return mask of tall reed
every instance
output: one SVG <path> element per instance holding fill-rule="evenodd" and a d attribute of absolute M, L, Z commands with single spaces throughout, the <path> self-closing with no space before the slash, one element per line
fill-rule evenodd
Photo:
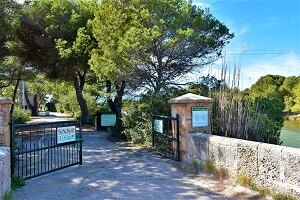
<path fill-rule="evenodd" d="M 281 123 L 269 119 L 260 105 L 259 101 L 254 101 L 251 98 L 251 94 L 248 94 L 240 90 L 240 66 L 234 65 L 233 73 L 231 74 L 225 59 L 223 60 L 221 75 L 221 86 L 216 91 L 212 91 L 211 95 L 215 100 L 213 108 L 213 133 L 219 135 L 223 136 L 243 139 L 256 141 L 276 144 L 280 144 L 280 133 Z"/>

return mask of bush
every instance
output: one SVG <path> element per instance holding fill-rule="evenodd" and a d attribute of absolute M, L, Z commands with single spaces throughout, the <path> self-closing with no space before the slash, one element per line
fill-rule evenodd
<path fill-rule="evenodd" d="M 14 123 L 24 123 L 30 120 L 31 112 L 30 110 L 22 109 L 19 107 L 15 107 L 12 117 L 13 124 Z"/>
<path fill-rule="evenodd" d="M 24 186 L 25 186 L 25 182 L 23 178 L 19 176 L 13 175 L 11 177 L 11 189 L 14 190 L 15 190 Z"/>
<path fill-rule="evenodd" d="M 132 102 L 128 102 L 124 105 L 123 112 L 122 121 L 124 129 L 122 132 L 126 137 L 129 140 L 137 144 L 148 145 L 152 144 L 151 143 L 152 126 L 151 121 L 151 113 L 147 112 L 147 105 L 139 102 L 131 101 Z"/>

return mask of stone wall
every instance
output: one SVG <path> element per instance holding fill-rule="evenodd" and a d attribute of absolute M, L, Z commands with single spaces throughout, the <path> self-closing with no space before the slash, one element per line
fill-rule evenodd
<path fill-rule="evenodd" d="M 300 199 L 300 149 L 286 147 L 282 146 L 263 143 L 210 135 L 199 133 L 190 133 L 188 137 L 188 161 L 191 162 L 195 160 L 203 162 L 209 159 L 213 161 L 216 166 L 223 166 L 233 175 L 242 174 L 246 174 L 254 180 L 259 185 L 264 185 L 274 189 L 280 191 L 298 196 Z"/>
<path fill-rule="evenodd" d="M 6 147 L 0 147 L 0 199 L 2 199 L 4 197 L 5 193 L 10 191 L 10 186 L 11 182 L 10 175 L 10 148 Z"/>
<path fill-rule="evenodd" d="M 6 192 L 9 192 L 10 188 L 11 181 L 10 176 L 10 147 L 9 149 L 10 143 L 10 138 L 9 117 L 9 113 L 11 105 L 12 102 L 10 100 L 6 99 L 0 97 L 0 199 L 2 199 Z"/>

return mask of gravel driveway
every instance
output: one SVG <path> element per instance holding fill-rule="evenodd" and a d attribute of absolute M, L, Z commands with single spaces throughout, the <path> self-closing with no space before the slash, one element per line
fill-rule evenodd
<path fill-rule="evenodd" d="M 83 165 L 72 167 L 28 180 L 26 186 L 14 192 L 15 200 L 43 200 L 41 199 L 58 200 L 76 200 L 93 199 L 97 200 L 104 199 L 160 199 L 164 200 L 171 199 L 212 199 L 216 200 L 221 199 L 232 199 L 219 194 L 221 193 L 212 192 L 203 188 L 199 181 L 195 184 L 195 180 L 191 178 L 185 173 L 176 167 L 176 162 L 168 159 L 165 159 L 148 149 L 133 146 L 127 143 L 118 142 L 112 142 L 106 139 L 108 133 L 100 132 L 83 132 Z"/>

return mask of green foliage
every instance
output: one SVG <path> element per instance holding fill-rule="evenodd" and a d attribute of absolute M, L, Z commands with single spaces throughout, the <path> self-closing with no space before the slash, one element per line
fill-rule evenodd
<path fill-rule="evenodd" d="M 297 200 L 297 198 L 290 195 L 283 194 L 281 193 L 277 193 L 271 196 L 274 198 L 272 199 L 277 200 Z"/>
<path fill-rule="evenodd" d="M 239 184 L 245 187 L 253 188 L 254 184 L 251 178 L 248 176 L 244 174 L 238 174 L 237 176 L 237 180 Z"/>
<path fill-rule="evenodd" d="M 197 170 L 200 170 L 201 168 L 201 164 L 195 159 L 193 159 L 191 163 L 192 167 Z"/>
<path fill-rule="evenodd" d="M 296 112 L 300 112 L 300 75 L 298 79 L 299 81 L 295 86 L 292 91 L 292 93 L 294 98 L 293 102 L 294 100 L 294 104 L 291 108 L 291 111 Z"/>
<path fill-rule="evenodd" d="M 69 84 L 71 83 L 63 82 L 54 82 L 52 87 L 53 87 L 51 92 L 53 96 L 53 98 L 57 101 L 56 106 L 56 108 L 58 112 L 67 113 L 71 114 L 73 117 L 78 118 L 81 116 L 81 112 L 80 107 L 77 101 L 76 94 L 74 88 Z M 89 111 L 90 109 L 89 118 L 89 123 L 93 124 L 94 116 L 94 115 L 102 109 L 104 109 L 96 100 L 96 98 L 88 91 L 84 92 L 84 97 L 86 101 Z"/>
<path fill-rule="evenodd" d="M 149 110 L 149 109 L 146 104 L 133 101 L 127 101 L 124 106 L 122 120 L 124 128 L 123 133 L 127 138 L 129 140 L 135 143 L 149 146 L 151 144 L 152 126 L 151 122 L 152 120 L 151 113 L 146 111 Z"/>
<path fill-rule="evenodd" d="M 201 169 L 202 169 L 206 172 L 212 174 L 214 171 L 215 173 L 216 167 L 212 161 L 211 160 L 207 160 L 203 163 L 201 163 Z"/>
<path fill-rule="evenodd" d="M 135 64 L 136 60 L 134 57 L 143 47 L 144 40 L 151 37 L 151 32 L 142 26 L 142 21 L 151 16 L 149 12 L 140 5 L 139 6 L 140 1 L 127 1 L 103 0 L 95 13 L 95 18 L 92 23 L 94 35 L 98 43 L 98 48 L 94 49 L 92 55 L 90 62 L 92 68 L 100 77 L 111 80 L 114 82 L 120 77 L 126 75 Z"/>
<path fill-rule="evenodd" d="M 266 197 L 268 195 L 273 196 L 271 197 L 275 200 L 296 200 L 297 198 L 293 196 L 282 193 L 275 191 L 273 191 L 267 187 L 263 186 L 260 186 L 256 185 L 250 177 L 244 174 L 238 174 L 237 176 L 237 180 L 239 184 L 245 187 L 247 187 L 255 191 L 259 192 L 259 193 L 262 197 Z"/>
<path fill-rule="evenodd" d="M 10 191 L 6 193 L 5 192 L 4 199 L 2 200 L 13 200 L 13 193 L 14 192 Z"/>
<path fill-rule="evenodd" d="M 18 57 L 26 59 L 23 62 L 44 73 L 47 77 L 52 79 L 72 82 L 76 92 L 76 98 L 80 108 L 82 118 L 82 122 L 87 122 L 89 112 L 87 104 L 83 96 L 83 91 L 86 81 L 86 76 L 90 71 L 90 67 L 87 61 L 90 59 L 91 51 L 95 46 L 95 42 L 89 21 L 93 19 L 94 15 L 94 11 L 98 5 L 96 0 L 42 0 L 34 0 L 27 3 L 22 10 L 22 20 L 17 35 L 11 43 L 12 48 Z"/>
<path fill-rule="evenodd" d="M 145 85 L 148 90 L 153 91 L 157 94 L 163 89 L 173 84 L 175 79 L 186 74 L 202 64 L 210 62 L 218 57 L 222 48 L 233 36 L 225 25 L 216 20 L 207 10 L 203 10 L 193 5 L 191 1 L 186 2 L 181 0 L 160 0 L 146 1 L 124 0 L 120 1 L 114 0 L 105 0 L 100 3 L 100 8 L 96 11 L 93 23 L 93 32 L 98 42 L 98 48 L 94 50 L 90 62 L 93 70 L 100 76 L 114 81 L 121 77 L 123 79 L 128 80 L 128 74 L 133 74 L 129 80 L 134 88 Z"/>
<path fill-rule="evenodd" d="M 15 190 L 24 186 L 25 186 L 26 183 L 25 183 L 24 179 L 19 176 L 13 175 L 11 177 L 11 189 L 14 190 Z"/>
<path fill-rule="evenodd" d="M 30 110 L 22 109 L 20 107 L 16 106 L 12 115 L 12 119 L 13 123 L 24 123 L 30 120 L 31 112 Z"/>

